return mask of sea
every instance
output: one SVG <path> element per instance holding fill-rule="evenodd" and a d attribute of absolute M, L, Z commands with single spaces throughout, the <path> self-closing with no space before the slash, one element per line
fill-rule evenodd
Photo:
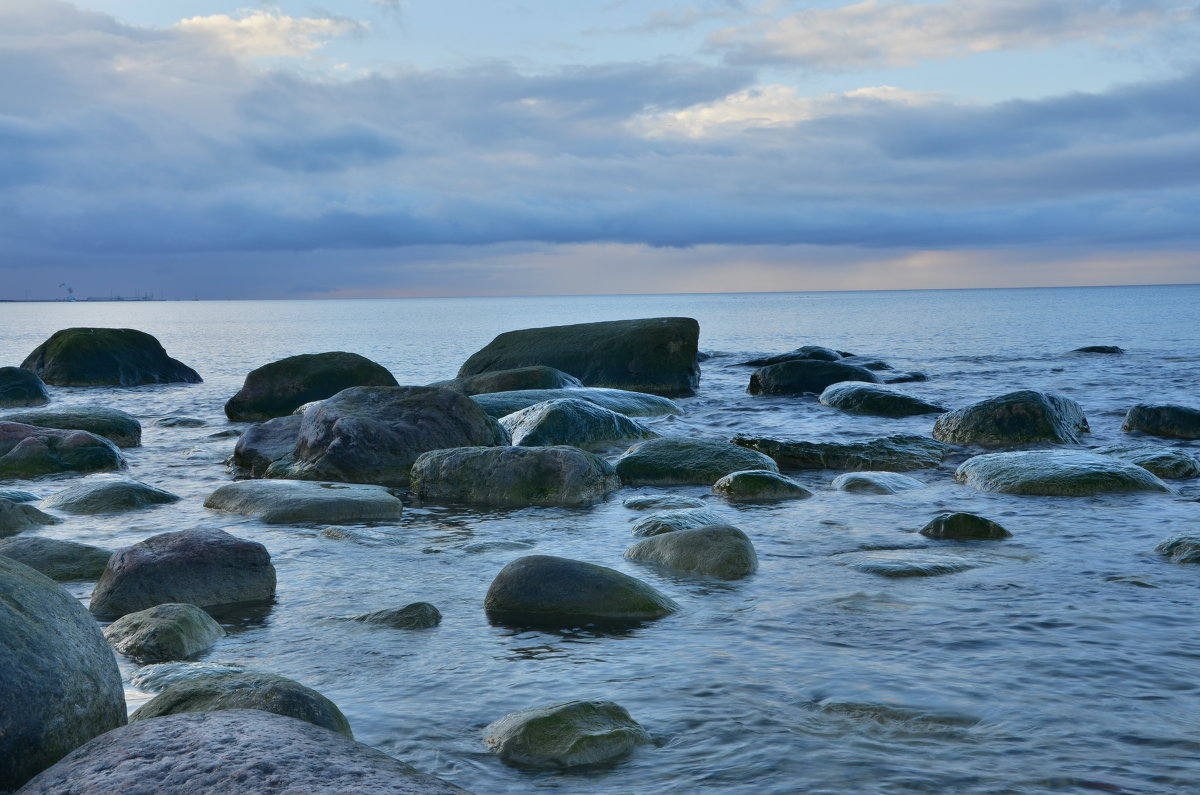
<path fill-rule="evenodd" d="M 108 388 L 51 388 L 53 405 L 101 404 L 134 414 L 145 427 L 142 447 L 126 450 L 130 476 L 183 497 L 179 503 L 111 516 L 67 516 L 43 535 L 118 549 L 164 531 L 213 526 L 266 545 L 278 572 L 278 599 L 268 611 L 226 623 L 227 636 L 197 659 L 282 674 L 324 693 L 344 711 L 358 740 L 476 793 L 1095 793 L 1193 793 L 1200 784 L 1200 567 L 1169 563 L 1154 547 L 1172 534 L 1200 533 L 1200 482 L 1171 480 L 1172 492 L 1079 498 L 989 495 L 953 481 L 954 468 L 974 450 L 951 456 L 941 468 L 911 472 L 924 487 L 887 496 L 836 491 L 831 471 L 788 472 L 815 493 L 811 499 L 771 504 L 729 504 L 704 487 L 624 488 L 594 507 L 493 509 L 411 503 L 400 521 L 338 527 L 272 525 L 203 508 L 204 497 L 232 478 L 225 465 L 235 443 L 222 407 L 250 370 L 289 355 L 339 350 L 359 353 L 387 367 L 403 385 L 453 378 L 466 357 L 506 330 L 627 318 L 685 315 L 699 320 L 702 378 L 697 396 L 678 399 L 683 415 L 647 421 L 661 434 L 726 439 L 738 433 L 818 442 L 931 431 L 934 416 L 889 419 L 845 414 L 807 397 L 748 395 L 749 359 L 812 344 L 874 357 L 929 378 L 894 388 L 953 408 L 1022 388 L 1056 392 L 1080 402 L 1092 427 L 1083 449 L 1131 441 L 1120 425 L 1128 407 L 1143 401 L 1200 406 L 1200 285 L 1088 288 L 370 300 L 0 303 L 0 365 L 17 365 L 55 330 L 70 327 L 130 327 L 148 332 L 204 378 L 203 384 Z M 488 623 L 482 600 L 494 576 L 508 562 L 529 553 L 563 556 L 608 566 L 645 580 L 682 605 L 676 615 L 624 632 L 516 630 Z M 576 699 L 615 700 L 654 738 L 616 764 L 575 771 L 529 771 L 507 766 L 483 744 L 485 726 L 511 712 Z M 733 583 L 686 576 L 623 560 L 637 513 L 622 502 L 649 492 L 696 496 L 753 540 L 759 559 L 758 573 Z M 888 578 L 850 568 L 855 557 L 914 549 L 955 556 L 971 568 L 942 576 Z M 1012 531 L 1006 541 L 968 544 L 928 540 L 915 531 L 942 511 L 978 512 Z M 403 632 L 345 620 L 349 615 L 429 601 L 444 615 L 435 629 Z M 135 663 L 118 656 L 131 712 L 154 694 L 137 686 Z M 3 482 L 47 497 L 75 478 Z M 1123 356 L 1071 353 L 1085 345 L 1120 345 Z M 158 420 L 182 415 L 205 421 L 201 427 L 163 427 Z M 1200 454 L 1200 441 L 1143 440 Z M 86 603 L 92 584 L 70 582 L 68 589 Z"/>

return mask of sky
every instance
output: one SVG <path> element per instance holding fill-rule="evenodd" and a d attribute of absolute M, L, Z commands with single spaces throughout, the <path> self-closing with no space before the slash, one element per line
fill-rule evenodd
<path fill-rule="evenodd" d="M 152 295 L 166 299 L 310 298 L 776 291 L 1200 283 L 1200 0 L 695 0 L 334 0 L 262 4 L 213 0 L 0 0 L 0 299 Z"/>

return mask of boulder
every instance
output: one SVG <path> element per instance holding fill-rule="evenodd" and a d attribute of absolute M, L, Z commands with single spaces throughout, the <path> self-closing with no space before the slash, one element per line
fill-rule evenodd
<path fill-rule="evenodd" d="M 80 430 L 89 432 L 107 439 L 120 448 L 135 447 L 141 445 L 142 425 L 134 416 L 120 410 L 99 406 L 73 406 L 17 412 L 9 412 L 0 417 L 0 421 L 16 422 L 37 427 L 64 430 Z"/>
<path fill-rule="evenodd" d="M 123 469 L 127 464 L 118 449 L 109 441 L 88 432 L 42 428 L 11 422 L 0 421 L 0 478 L 22 479 L 67 472 L 83 473 Z"/>
<path fill-rule="evenodd" d="M 583 505 L 593 503 L 620 487 L 620 482 L 611 464 L 593 454 L 571 446 L 529 447 L 464 447 L 430 451 L 421 455 L 411 467 L 411 491 L 420 500 L 504 506 L 546 505 Z"/>
<path fill-rule="evenodd" d="M 485 598 L 485 610 L 491 622 L 508 625 L 565 628 L 589 625 L 612 626 L 628 626 L 663 617 L 680 610 L 676 603 L 644 582 L 609 568 L 585 562 L 546 555 L 534 555 L 520 558 L 506 565 L 493 580 Z"/>
<path fill-rule="evenodd" d="M 543 769 L 559 769 L 613 762 L 626 756 L 638 746 L 651 743 L 650 736 L 623 707 L 608 701 L 571 701 L 512 713 L 486 727 L 484 743 L 506 763 L 516 766 Z"/>
<path fill-rule="evenodd" d="M 404 503 L 383 486 L 290 480 L 248 480 L 223 485 L 204 500 L 204 507 L 255 517 L 267 524 L 291 524 L 312 523 L 339 524 L 400 519 Z"/>
<path fill-rule="evenodd" d="M 670 569 L 728 580 L 740 579 L 753 573 L 757 568 L 757 557 L 750 539 L 738 528 L 724 524 L 714 524 L 701 527 L 657 535 L 634 544 L 625 552 L 624 557 L 629 560 L 660 565 Z"/>
<path fill-rule="evenodd" d="M 733 443 L 768 455 L 783 468 L 804 470 L 823 469 L 854 471 L 878 470 L 900 472 L 923 468 L 937 467 L 953 448 L 927 437 L 909 434 L 898 434 L 890 436 L 849 443 L 824 443 L 773 439 L 764 437 L 734 436 Z"/>
<path fill-rule="evenodd" d="M 14 502 L 0 497 L 0 539 L 42 526 L 62 522 L 58 518 L 47 514 L 28 504 Z"/>
<path fill-rule="evenodd" d="M 1113 457 L 1071 450 L 1036 450 L 985 454 L 973 457 L 961 464 L 955 474 L 956 481 L 970 485 L 982 491 L 1013 494 L 1055 496 L 1088 496 L 1106 492 L 1171 491 L 1167 485 L 1143 468 Z"/>
<path fill-rule="evenodd" d="M 96 739 L 29 783 L 22 795 L 60 795 L 66 793 L 207 793 L 215 795 L 241 795 L 245 793 L 303 793 L 307 795 L 448 795 L 466 792 L 437 778 L 420 773 L 384 753 L 310 723 L 255 709 L 239 709 L 214 712 L 178 714 L 152 720 L 141 720 Z"/>
<path fill-rule="evenodd" d="M 276 478 L 375 484 L 387 486 L 407 486 L 412 465 L 423 452 L 459 447 L 507 445 L 508 434 L 471 399 L 455 391 L 426 387 L 403 386 L 399 387 L 353 387 L 317 404 L 303 414 L 293 454 L 275 461 L 266 471 L 267 477 Z"/>
<path fill-rule="evenodd" d="M 1190 479 L 1200 477 L 1200 463 L 1185 450 L 1172 447 L 1149 445 L 1117 445 L 1094 450 L 1097 454 L 1110 455 L 1142 467 L 1158 477 L 1166 479 Z"/>
<path fill-rule="evenodd" d="M 60 491 L 41 501 L 40 507 L 74 514 L 93 515 L 125 512 L 179 501 L 181 497 L 137 481 L 127 480 L 91 479 Z"/>
<path fill-rule="evenodd" d="M 736 471 L 757 469 L 778 472 L 778 466 L 768 456 L 722 440 L 712 439 L 671 437 L 650 440 L 636 444 L 618 459 L 615 469 L 625 485 L 671 485 L 692 484 L 709 486 L 722 477 Z"/>
<path fill-rule="evenodd" d="M 1194 563 L 1200 563 L 1200 536 L 1194 535 L 1181 535 L 1172 537 L 1159 544 L 1156 548 L 1156 552 L 1167 557 L 1171 562 L 1183 564 Z"/>
<path fill-rule="evenodd" d="M 20 367 L 35 372 L 45 383 L 60 386 L 132 386 L 162 383 L 201 383 L 201 377 L 187 365 L 169 357 L 159 341 L 147 333 L 132 329 L 88 328 L 72 328 L 58 331 L 29 354 Z"/>
<path fill-rule="evenodd" d="M 833 362 L 844 358 L 840 353 L 832 349 L 820 346 L 807 345 L 786 353 L 756 358 L 739 363 L 740 366 L 764 367 L 793 361 L 812 360 Z"/>
<path fill-rule="evenodd" d="M 845 492 L 878 494 L 882 495 L 893 494 L 908 490 L 923 488 L 925 484 L 914 478 L 894 472 L 880 471 L 862 471 L 845 473 L 835 478 L 832 484 L 836 490 Z"/>
<path fill-rule="evenodd" d="M 258 422 L 289 415 L 303 404 L 328 398 L 347 388 L 359 386 L 398 386 L 397 381 L 386 368 L 358 354 L 343 351 L 291 356 L 259 367 L 248 374 L 241 389 L 226 402 L 224 409 L 229 420 Z"/>
<path fill-rule="evenodd" d="M 208 609 L 249 602 L 264 602 L 274 599 L 277 575 L 263 544 L 237 538 L 223 531 L 214 529 L 193 529 L 156 535 L 113 554 L 93 593 L 89 610 L 100 619 L 114 619 L 126 614 L 168 602 L 184 602 Z"/>
<path fill-rule="evenodd" d="M 705 506 L 705 502 L 699 499 L 680 495 L 662 494 L 650 494 L 627 498 L 622 502 L 623 506 L 632 510 L 659 510 L 681 508 L 701 508 Z"/>
<path fill-rule="evenodd" d="M 812 496 L 812 492 L 793 480 L 770 470 L 757 469 L 734 472 L 721 478 L 713 484 L 712 492 L 731 501 L 754 502 L 761 502 L 808 498 Z"/>
<path fill-rule="evenodd" d="M 1023 390 L 987 399 L 942 415 L 935 422 L 932 435 L 940 441 L 953 444 L 973 444 L 985 447 L 1001 447 L 1046 442 L 1058 444 L 1078 444 L 1082 434 L 1090 430 L 1079 403 L 1057 394 Z"/>
<path fill-rule="evenodd" d="M 575 388 L 571 389 L 534 389 L 473 395 L 471 399 L 478 403 L 490 417 L 500 418 L 542 402 L 565 398 L 584 400 L 628 417 L 650 417 L 682 414 L 682 409 L 673 401 L 665 397 L 616 389 L 590 388 Z"/>
<path fill-rule="evenodd" d="M 450 389 L 469 396 L 480 394 L 526 390 L 555 390 L 584 387 L 583 383 L 576 377 L 551 367 L 538 365 L 505 370 L 501 370 L 432 383 L 428 386 Z"/>
<path fill-rule="evenodd" d="M 570 445 L 588 449 L 607 446 L 617 443 L 656 438 L 660 435 L 639 422 L 588 401 L 570 398 L 562 398 L 536 404 L 503 417 L 499 421 L 511 435 L 513 445 L 528 446 Z"/>
<path fill-rule="evenodd" d="M 848 381 L 858 381 L 870 383 L 879 383 L 880 379 L 874 372 L 866 368 L 845 363 L 806 359 L 785 362 L 760 368 L 751 374 L 748 392 L 755 395 L 791 395 L 805 393 L 819 394 L 832 384 Z"/>
<path fill-rule="evenodd" d="M 117 664 L 95 621 L 73 596 L 55 582 L 17 561 L 0 557 L 0 679 L 0 791 L 12 791 L 91 738 L 125 724 L 126 714 L 123 686 Z"/>
<path fill-rule="evenodd" d="M 97 580 L 101 575 L 111 554 L 109 550 L 75 542 L 35 536 L 0 539 L 0 555 L 21 563 L 56 581 Z"/>
<path fill-rule="evenodd" d="M 157 419 L 154 423 L 155 426 L 169 428 L 195 428 L 207 426 L 207 421 L 201 418 L 185 416 L 170 416 Z M 235 434 L 239 432 L 234 431 Z"/>
<path fill-rule="evenodd" d="M 959 512 L 947 513 L 937 515 L 919 531 L 922 535 L 934 539 L 963 540 L 993 540 L 1011 537 L 1011 533 L 994 521 L 969 513 Z"/>
<path fill-rule="evenodd" d="M 117 652 L 130 657 L 140 663 L 156 663 L 188 658 L 207 649 L 226 633 L 211 616 L 195 605 L 178 603 L 166 603 L 122 616 L 104 630 L 104 636 Z"/>
<path fill-rule="evenodd" d="M 1076 353 L 1111 354 L 1122 354 L 1126 352 L 1118 346 L 1102 345 L 1090 345 L 1075 349 L 1071 352 Z"/>
<path fill-rule="evenodd" d="M 935 413 L 945 413 L 946 408 L 880 385 L 855 382 L 841 382 L 829 386 L 819 395 L 819 402 L 852 414 L 856 414 L 896 418 Z"/>
<path fill-rule="evenodd" d="M 39 406 L 47 404 L 50 400 L 49 395 L 43 382 L 35 373 L 22 368 L 8 366 L 0 368 L 0 407 L 18 407 Z"/>
<path fill-rule="evenodd" d="M 707 508 L 702 507 L 689 509 L 669 509 L 650 513 L 635 521 L 631 529 L 631 534 L 636 537 L 646 537 L 688 529 L 693 529 L 709 525 L 722 523 L 722 517 Z"/>
<path fill-rule="evenodd" d="M 1138 404 L 1129 409 L 1121 430 L 1128 432 L 1137 431 L 1159 437 L 1193 440 L 1200 439 L 1200 409 L 1172 404 Z"/>
<path fill-rule="evenodd" d="M 273 463 L 291 456 L 299 436 L 302 418 L 299 414 L 275 419 L 250 426 L 238 439 L 231 457 L 228 462 L 235 477 L 248 478 L 262 478 Z"/>
<path fill-rule="evenodd" d="M 699 326 L 694 319 L 677 317 L 611 321 L 509 331 L 501 334 L 465 362 L 457 374 L 459 378 L 486 372 L 538 365 L 553 367 L 578 378 L 585 386 L 614 388 L 670 396 L 689 396 L 694 394 L 700 378 L 697 350 Z"/>
<path fill-rule="evenodd" d="M 353 617 L 354 621 L 400 629 L 423 629 L 436 627 L 441 621 L 442 617 L 440 611 L 433 605 L 427 602 L 415 602 L 400 608 L 395 608 L 376 611 Z"/>

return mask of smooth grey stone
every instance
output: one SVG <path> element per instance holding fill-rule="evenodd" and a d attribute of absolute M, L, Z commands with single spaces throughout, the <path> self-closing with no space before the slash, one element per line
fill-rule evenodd
<path fill-rule="evenodd" d="M 925 484 L 914 478 L 897 473 L 881 471 L 877 472 L 866 471 L 860 472 L 845 473 L 835 478 L 832 484 L 836 490 L 847 492 L 877 494 L 882 495 L 893 494 L 908 490 L 923 488 Z"/>
<path fill-rule="evenodd" d="M 0 420 L 0 478 L 24 479 L 67 472 L 85 473 L 123 469 L 127 464 L 116 446 L 108 440 L 85 431 L 51 429 Z"/>
<path fill-rule="evenodd" d="M 0 368 L 0 407 L 21 407 L 40 406 L 49 403 L 50 399 L 44 383 L 35 373 L 22 368 L 7 366 Z"/>
<path fill-rule="evenodd" d="M 94 515 L 126 512 L 179 501 L 180 497 L 160 489 L 133 480 L 96 480 L 92 479 L 69 487 L 41 501 L 40 507 L 75 514 Z"/>
<path fill-rule="evenodd" d="M 21 367 L 35 372 L 45 383 L 60 386 L 131 386 L 162 383 L 199 383 L 203 380 L 194 370 L 177 360 L 170 358 L 159 341 L 147 333 L 132 329 L 90 328 L 71 328 L 58 331 L 34 350 L 22 363 Z"/>
<path fill-rule="evenodd" d="M 762 367 L 751 374 L 748 391 L 752 395 L 789 395 L 806 393 L 819 394 L 833 384 L 846 381 L 860 381 L 870 383 L 879 383 L 880 379 L 875 373 L 867 368 L 839 361 L 831 362 L 816 360 L 795 360 Z"/>
<path fill-rule="evenodd" d="M 812 492 L 793 480 L 774 471 L 760 470 L 744 470 L 728 474 L 714 483 L 712 489 L 713 493 L 732 501 L 753 502 L 764 502 L 807 498 L 812 496 Z"/>
<path fill-rule="evenodd" d="M 354 621 L 385 626 L 398 629 L 422 629 L 436 627 L 441 621 L 442 617 L 440 611 L 433 605 L 427 602 L 416 602 L 403 607 L 376 611 L 353 617 Z"/>
<path fill-rule="evenodd" d="M 1011 537 L 1011 533 L 994 521 L 969 513 L 958 512 L 954 513 L 942 513 L 935 517 L 919 531 L 924 536 L 935 539 L 968 540 L 991 540 Z"/>
<path fill-rule="evenodd" d="M 955 474 L 955 480 L 986 492 L 1051 496 L 1089 496 L 1107 492 L 1170 491 L 1168 486 L 1145 469 L 1113 457 L 1069 450 L 1036 450 L 985 454 L 973 457 L 961 464 Z"/>
<path fill-rule="evenodd" d="M 692 508 L 703 508 L 706 504 L 702 499 L 668 494 L 650 494 L 628 498 L 623 501 L 623 506 L 632 510 L 654 510 Z"/>
<path fill-rule="evenodd" d="M 615 465 L 622 482 L 627 485 L 683 485 L 690 484 L 710 486 L 722 477 L 732 472 L 755 469 L 778 471 L 778 466 L 767 455 L 740 447 L 725 440 L 675 437 L 664 437 L 635 444 L 619 458 Z"/>
<path fill-rule="evenodd" d="M 652 742 L 649 735 L 621 705 L 606 701 L 571 701 L 512 713 L 486 727 L 484 743 L 507 764 L 538 769 L 559 769 L 613 762 L 627 756 L 637 747 Z"/>
<path fill-rule="evenodd" d="M 1138 404 L 1128 410 L 1121 430 L 1128 432 L 1136 431 L 1160 437 L 1193 440 L 1200 439 L 1200 409 L 1175 404 Z"/>
<path fill-rule="evenodd" d="M 783 468 L 807 470 L 822 469 L 854 471 L 908 471 L 916 469 L 937 467 L 951 450 L 950 446 L 927 437 L 908 434 L 898 434 L 890 436 L 849 443 L 821 443 L 798 440 L 786 440 L 738 435 L 733 438 L 733 443 L 761 452 L 769 456 Z"/>
<path fill-rule="evenodd" d="M 4 498 L 0 498 L 0 539 L 42 526 L 60 523 L 60 519 L 43 512 L 33 506 L 23 503 L 17 503 Z"/>
<path fill-rule="evenodd" d="M 0 417 L 0 421 L 16 422 L 42 428 L 85 431 L 107 439 L 120 448 L 138 447 L 141 443 L 142 427 L 139 420 L 126 412 L 101 406 L 74 406 L 6 413 Z"/>
<path fill-rule="evenodd" d="M 854 382 L 841 382 L 830 385 L 819 396 L 819 403 L 839 409 L 848 413 L 895 418 L 946 412 L 946 408 L 880 385 Z"/>
<path fill-rule="evenodd" d="M 1060 444 L 1079 444 L 1082 434 L 1089 432 L 1089 425 L 1080 405 L 1075 401 L 1060 395 L 1029 390 L 1022 390 L 987 399 L 942 415 L 935 422 L 932 435 L 940 441 L 953 444 L 972 444 L 988 447 L 1005 447 L 1041 442 Z"/>
<path fill-rule="evenodd" d="M 255 517 L 268 524 L 326 523 L 331 524 L 396 520 L 402 516 L 403 503 L 383 486 L 291 480 L 249 480 L 222 485 L 205 499 L 204 507 Z"/>
<path fill-rule="evenodd" d="M 1200 462 L 1186 451 L 1179 448 L 1150 445 L 1117 445 L 1094 450 L 1097 454 L 1109 455 L 1142 467 L 1158 477 L 1166 479 L 1190 479 L 1200 477 Z"/>
<path fill-rule="evenodd" d="M 608 446 L 620 442 L 629 442 L 658 437 L 659 434 L 637 421 L 585 400 L 562 398 L 536 404 L 503 417 L 499 421 L 510 433 L 513 445 L 530 446 L 571 445 L 586 449 Z"/>
<path fill-rule="evenodd" d="M 209 648 L 219 639 L 225 636 L 225 632 L 215 620 L 200 608 L 190 604 L 167 603 L 122 616 L 104 630 L 104 635 L 115 650 L 141 663 L 155 663 L 188 658 Z"/>
<path fill-rule="evenodd" d="M 634 544 L 623 554 L 627 560 L 655 564 L 678 571 L 730 580 L 746 577 L 757 570 L 757 557 L 752 543 L 741 529 L 725 524 L 712 524 L 707 526 L 657 535 Z"/>
<path fill-rule="evenodd" d="M 584 400 L 628 417 L 650 417 L 682 414 L 682 409 L 673 401 L 665 397 L 616 389 L 588 388 L 572 388 L 568 389 L 538 389 L 478 394 L 471 396 L 491 417 L 500 418 L 545 401 L 566 398 Z"/>
<path fill-rule="evenodd" d="M 692 509 L 670 509 L 651 513 L 637 520 L 632 526 L 631 534 L 636 537 L 646 537 L 722 523 L 722 517 L 709 509 L 704 507 Z"/>
<path fill-rule="evenodd" d="M 395 377 L 384 367 L 358 354 L 339 351 L 291 356 L 256 368 L 247 375 L 240 390 L 226 402 L 224 410 L 228 418 L 235 421 L 263 421 L 288 415 L 304 404 L 329 398 L 348 388 L 360 386 L 398 386 Z"/>
<path fill-rule="evenodd" d="M 525 367 L 481 373 L 476 375 L 435 382 L 428 386 L 451 389 L 469 396 L 480 394 L 521 390 L 566 389 L 584 387 L 583 383 L 576 377 L 551 367 L 538 365 Z"/>
<path fill-rule="evenodd" d="M 17 561 L 56 581 L 97 580 L 102 574 L 112 553 L 108 550 L 75 542 L 35 536 L 22 536 L 0 540 L 0 555 Z"/>
<path fill-rule="evenodd" d="M 620 482 L 612 466 L 600 457 L 575 447 L 565 446 L 543 447 L 460 447 L 423 453 L 411 467 L 411 491 L 419 500 L 457 502 L 483 505 L 514 506 L 537 505 L 583 505 L 595 503 L 620 487 Z"/>

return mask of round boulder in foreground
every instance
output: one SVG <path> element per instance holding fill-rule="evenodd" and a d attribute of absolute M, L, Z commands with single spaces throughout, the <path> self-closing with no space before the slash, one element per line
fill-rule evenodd
<path fill-rule="evenodd" d="M 240 391 L 227 401 L 224 410 L 230 420 L 259 422 L 288 415 L 304 404 L 328 398 L 347 388 L 358 386 L 398 386 L 397 381 L 386 368 L 358 354 L 339 351 L 291 356 L 259 367 L 248 374 Z"/>
<path fill-rule="evenodd" d="M 203 380 L 195 371 L 183 363 L 168 356 L 160 342 L 150 334 L 132 329 L 92 328 L 70 328 L 56 332 L 32 352 L 20 366 L 36 373 L 45 383 L 60 386 L 131 386 L 160 383 L 199 383 Z"/>
<path fill-rule="evenodd" d="M 1108 492 L 1171 491 L 1165 483 L 1142 467 L 1108 456 L 1069 450 L 1037 450 L 986 454 L 973 457 L 961 464 L 955 474 L 955 481 L 973 486 L 981 491 L 1025 495 L 1058 496 L 1088 496 Z"/>
<path fill-rule="evenodd" d="M 512 713 L 485 728 L 485 743 L 508 764 L 541 769 L 557 769 L 607 763 L 625 757 L 638 746 L 651 742 L 650 735 L 620 705 L 607 701 L 571 701 Z"/>

